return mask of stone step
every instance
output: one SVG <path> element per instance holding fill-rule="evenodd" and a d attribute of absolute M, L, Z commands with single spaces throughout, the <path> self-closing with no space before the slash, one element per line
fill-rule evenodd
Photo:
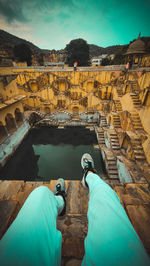
<path fill-rule="evenodd" d="M 112 179 L 118 179 L 118 174 L 109 174 L 109 178 Z"/>
<path fill-rule="evenodd" d="M 118 138 L 116 139 L 111 139 L 111 143 L 114 144 L 112 143 L 116 144 L 114 143 L 119 143 Z"/>
<path fill-rule="evenodd" d="M 138 144 L 137 143 L 141 142 L 141 140 L 139 139 L 134 139 L 133 138 L 132 143 Z"/>
<path fill-rule="evenodd" d="M 115 143 L 117 144 L 112 144 L 112 148 L 114 148 L 119 147 L 120 149 L 120 147 L 119 144 Z"/>
<path fill-rule="evenodd" d="M 133 146 L 133 150 L 139 151 L 143 151 L 143 147 L 141 147 Z"/>
<path fill-rule="evenodd" d="M 108 170 L 109 172 L 113 170 L 117 172 L 118 172 L 117 167 L 118 166 L 113 165 L 115 166 L 109 166 L 108 164 Z"/>
<path fill-rule="evenodd" d="M 142 103 L 138 100 L 134 99 L 132 99 L 134 104 L 135 103 L 141 104 Z"/>
<path fill-rule="evenodd" d="M 143 155 L 144 157 L 144 153 L 143 150 L 134 150 L 135 155 Z"/>
<path fill-rule="evenodd" d="M 141 123 L 140 119 L 137 118 L 136 120 L 134 117 L 133 122 L 136 123 Z"/>
<path fill-rule="evenodd" d="M 145 158 L 144 154 L 135 154 L 135 160 L 145 160 Z"/>
<path fill-rule="evenodd" d="M 136 150 L 143 150 L 143 147 L 142 146 L 132 145 L 135 151 Z"/>
<path fill-rule="evenodd" d="M 118 174 L 118 170 L 116 169 L 108 169 L 109 173 L 114 174 Z"/>
<path fill-rule="evenodd" d="M 141 126 L 142 128 L 142 124 L 139 122 L 133 122 L 133 125 L 136 126 Z"/>
<path fill-rule="evenodd" d="M 98 139 L 98 142 L 104 142 L 105 144 L 105 140 L 103 139 Z"/>
<path fill-rule="evenodd" d="M 139 128 L 143 128 L 141 124 L 133 124 L 133 126 Z"/>
<path fill-rule="evenodd" d="M 115 162 L 116 164 L 116 159 L 113 157 L 107 157 L 108 164 L 109 163 L 114 163 Z"/>
<path fill-rule="evenodd" d="M 138 102 L 133 101 L 133 105 L 141 106 L 141 104 L 142 103 Z"/>
<path fill-rule="evenodd" d="M 141 122 L 139 121 L 133 121 L 133 124 L 139 126 L 137 125 L 142 126 Z"/>
<path fill-rule="evenodd" d="M 132 146 L 136 148 L 137 147 L 138 148 L 142 148 L 142 145 L 140 141 L 136 143 L 133 143 L 132 141 Z"/>
<path fill-rule="evenodd" d="M 107 164 L 111 166 L 116 165 L 116 160 L 111 160 L 107 161 L 109 163 Z"/>

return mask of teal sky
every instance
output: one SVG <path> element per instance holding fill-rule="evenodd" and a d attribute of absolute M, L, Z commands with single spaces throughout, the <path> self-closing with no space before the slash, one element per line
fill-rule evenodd
<path fill-rule="evenodd" d="M 0 25 L 1 29 L 5 30 L 12 34 L 32 42 L 41 48 L 48 49 L 58 49 L 65 48 L 66 44 L 69 43 L 72 39 L 81 38 L 85 39 L 89 43 L 98 45 L 104 47 L 119 44 L 127 44 L 132 40 L 138 37 L 139 32 L 141 32 L 141 36 L 150 36 L 150 0 L 81 0 L 83 1 L 75 0 L 0 0 Z"/>

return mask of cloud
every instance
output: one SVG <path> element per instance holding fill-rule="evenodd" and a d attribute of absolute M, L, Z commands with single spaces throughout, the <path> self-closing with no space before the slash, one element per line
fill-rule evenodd
<path fill-rule="evenodd" d="M 12 22 L 10 21 L 17 20 L 23 22 L 27 21 L 26 17 L 24 16 L 23 11 L 22 5 L 20 0 L 13 0 L 15 1 L 7 0 L 0 0 L 0 14 L 7 19 L 8 22 Z"/>
<path fill-rule="evenodd" d="M 8 31 L 16 31 L 17 33 L 18 29 L 20 31 L 26 31 L 28 32 L 32 30 L 31 26 L 28 25 L 22 22 L 20 22 L 16 20 L 12 21 L 14 22 L 10 24 L 5 18 L 1 17 L 0 16 L 0 21 L 1 29 Z"/>
<path fill-rule="evenodd" d="M 52 0 L 0 0 L 0 24 L 2 29 L 33 42 L 43 48 L 58 49 L 64 47 L 71 40 L 77 38 L 82 38 L 87 40 L 88 42 L 97 44 L 101 46 L 107 46 L 113 44 L 124 43 L 128 43 L 139 30 L 144 34 L 149 35 L 149 19 L 150 5 L 148 4 L 150 0 L 128 0 L 124 1 L 118 0 Z"/>
<path fill-rule="evenodd" d="M 59 10 L 58 13 L 61 9 L 69 8 L 67 7 L 73 8 L 74 5 L 73 0 L 56 0 L 58 1 L 50 0 L 0 0 L 0 15 L 4 17 L 10 23 L 14 21 L 15 20 L 22 22 L 28 22 L 33 19 L 36 15 L 37 14 L 41 14 L 41 16 L 48 14 L 48 15 L 52 15 Z"/>

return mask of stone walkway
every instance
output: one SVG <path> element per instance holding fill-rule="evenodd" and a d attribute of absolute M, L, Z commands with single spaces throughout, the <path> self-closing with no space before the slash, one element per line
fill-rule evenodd
<path fill-rule="evenodd" d="M 84 239 L 87 233 L 87 229 L 88 223 L 87 223 L 88 195 L 88 190 L 83 188 L 80 181 L 66 181 L 67 187 L 67 209 L 65 217 L 58 218 L 58 228 L 62 233 L 62 265 L 81 265 L 81 261 L 83 257 L 84 253 Z M 150 227 L 149 223 L 150 219 L 150 194 L 149 189 L 147 184 L 142 184 L 128 183 L 113 187 L 119 196 L 122 204 L 126 211 L 134 227 L 142 241 L 148 253 L 150 254 Z M 13 181 L 7 181 L 3 180 L 5 181 L 0 181 L 0 239 L 6 231 L 17 215 L 17 214 L 28 196 L 32 191 L 32 190 L 41 185 L 45 185 L 46 186 L 53 191 L 55 184 L 55 180 L 50 181 L 50 183 L 35 182 Z"/>

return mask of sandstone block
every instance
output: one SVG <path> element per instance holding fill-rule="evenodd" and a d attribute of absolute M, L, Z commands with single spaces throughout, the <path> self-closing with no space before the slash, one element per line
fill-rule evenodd
<path fill-rule="evenodd" d="M 8 228 L 15 218 L 19 210 L 18 207 L 18 203 L 17 201 L 9 200 L 1 200 L 0 203 L 0 240 Z"/>
<path fill-rule="evenodd" d="M 136 206 L 132 205 L 128 205 L 127 207 L 126 205 L 127 212 L 130 219 L 135 229 L 142 241 L 145 248 L 150 255 L 150 223 L 149 225 L 150 217 L 150 206 L 144 205 L 140 205 Z"/>
<path fill-rule="evenodd" d="M 64 219 L 59 218 L 57 222 L 58 229 L 62 232 L 62 256 L 65 257 L 73 257 L 77 259 L 82 259 L 84 255 L 84 240 L 86 236 L 87 232 L 87 219 L 85 215 L 66 215 Z"/>
<path fill-rule="evenodd" d="M 88 206 L 89 197 L 88 194 L 89 194 L 88 189 L 84 188 L 81 183 L 80 181 L 70 181 L 69 184 L 67 192 L 67 213 L 72 214 L 87 214 Z"/>

